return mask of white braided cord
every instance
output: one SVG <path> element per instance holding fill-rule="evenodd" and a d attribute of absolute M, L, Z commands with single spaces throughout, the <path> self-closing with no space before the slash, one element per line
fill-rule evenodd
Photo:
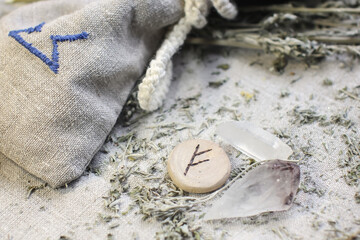
<path fill-rule="evenodd" d="M 210 5 L 209 0 L 185 0 L 185 15 L 173 28 L 167 35 L 161 46 L 158 50 L 154 59 L 150 63 L 144 78 L 139 86 L 138 100 L 141 108 L 148 111 L 152 111 L 155 110 L 161 106 L 169 88 L 172 76 L 172 66 L 171 59 L 172 57 L 184 43 L 185 40 L 192 27 L 198 28 L 202 28 L 207 24 L 206 17 L 208 13 Z M 236 7 L 229 2 L 229 0 L 210 0 L 221 16 L 228 19 L 231 19 L 235 17 L 237 13 Z"/>
<path fill-rule="evenodd" d="M 212 3 L 214 7 L 217 11 L 223 18 L 230 19 L 234 19 L 237 15 L 237 9 L 235 5 L 231 4 L 229 0 L 211 0 Z"/>

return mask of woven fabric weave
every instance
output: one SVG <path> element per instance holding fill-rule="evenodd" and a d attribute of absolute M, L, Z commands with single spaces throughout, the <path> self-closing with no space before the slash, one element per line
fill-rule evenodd
<path fill-rule="evenodd" d="M 136 80 L 141 76 L 163 37 L 164 29 L 178 20 L 182 13 L 181 2 L 176 0 L 130 0 L 61 0 L 59 1 L 43 1 L 20 8 L 0 19 L 0 152 L 24 169 L 48 183 L 53 187 L 59 187 L 79 177 L 95 154 L 101 146 L 114 125 L 131 88 Z"/>

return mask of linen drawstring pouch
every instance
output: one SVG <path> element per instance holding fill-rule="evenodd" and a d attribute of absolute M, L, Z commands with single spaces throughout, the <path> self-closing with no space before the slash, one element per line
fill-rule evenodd
<path fill-rule="evenodd" d="M 48 0 L 24 6 L 12 12 L 0 20 L 0 152 L 25 170 L 46 182 L 52 187 L 59 187 L 79 177 L 102 145 L 116 122 L 128 95 L 136 80 L 138 80 L 152 59 L 145 76 L 139 87 L 139 103 L 144 110 L 154 110 L 160 106 L 169 86 L 171 77 L 171 57 L 183 43 L 192 27 L 202 28 L 206 23 L 206 16 L 211 5 L 215 6 L 219 13 L 229 19 L 237 15 L 234 6 L 227 0 L 148 0 Z M 164 38 L 166 28 L 169 32 Z"/>
<path fill-rule="evenodd" d="M 57 0 L 55 1 L 43 1 L 19 8 L 0 20 L 0 152 L 26 170 L 54 187 L 59 187 L 80 176 L 90 161 L 101 146 L 114 125 L 125 101 L 134 83 L 142 74 L 150 59 L 161 43 L 165 28 L 178 20 L 182 14 L 181 0 Z"/>

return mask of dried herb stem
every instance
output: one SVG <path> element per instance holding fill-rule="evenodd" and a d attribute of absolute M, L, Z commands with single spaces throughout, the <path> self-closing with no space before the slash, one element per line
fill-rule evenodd
<path fill-rule="evenodd" d="M 304 7 L 294 7 L 287 5 L 275 5 L 271 6 L 259 6 L 249 7 L 239 8 L 239 12 L 259 12 L 263 11 L 270 12 L 276 12 L 297 13 L 307 13 L 305 14 L 314 13 L 343 13 L 360 14 L 360 8 L 328 8 L 318 7 L 314 8 Z"/>
<path fill-rule="evenodd" d="M 127 152 L 128 150 L 133 137 L 133 135 L 131 135 L 128 140 L 126 147 L 124 151 L 123 157 L 123 161 L 125 162 L 127 154 Z"/>
<path fill-rule="evenodd" d="M 325 20 L 318 19 L 313 21 L 313 23 L 316 25 L 331 27 L 337 27 L 337 28 L 341 27 L 350 28 L 356 26 L 356 24 L 347 23 L 339 22 L 334 22 L 327 20 L 329 19 Z"/>
<path fill-rule="evenodd" d="M 324 43 L 337 44 L 351 45 L 360 44 L 360 39 L 358 38 L 347 37 L 335 36 L 334 37 L 328 36 L 309 36 L 307 37 L 309 40 L 313 40 Z"/>
<path fill-rule="evenodd" d="M 255 43 L 253 44 L 242 42 L 236 41 L 235 39 L 231 40 L 219 40 L 215 39 L 195 38 L 188 38 L 186 41 L 186 43 L 190 44 L 203 45 L 212 45 L 216 46 L 233 47 L 243 48 L 257 50 L 262 50 L 263 48 L 259 45 Z"/>
<path fill-rule="evenodd" d="M 360 98 L 349 92 L 343 89 L 340 89 L 342 90 L 338 90 L 341 92 L 356 100 L 360 101 Z"/>

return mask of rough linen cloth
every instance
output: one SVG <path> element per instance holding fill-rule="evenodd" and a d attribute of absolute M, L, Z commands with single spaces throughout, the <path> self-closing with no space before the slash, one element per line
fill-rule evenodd
<path fill-rule="evenodd" d="M 163 37 L 164 28 L 174 23 L 181 17 L 182 9 L 180 0 L 62 0 L 58 1 L 44 1 L 25 6 L 14 11 L 0 20 L 0 152 L 27 171 L 48 183 L 53 187 L 59 187 L 79 177 L 95 154 L 102 145 L 115 123 L 132 86 L 141 75 L 150 59 L 158 47 Z"/>

